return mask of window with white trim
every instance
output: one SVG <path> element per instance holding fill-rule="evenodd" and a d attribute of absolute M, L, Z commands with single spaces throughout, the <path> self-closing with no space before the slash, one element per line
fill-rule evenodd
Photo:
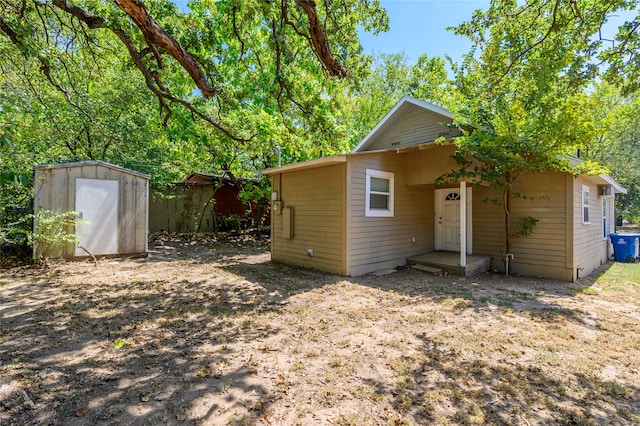
<path fill-rule="evenodd" d="M 602 210 L 603 232 L 603 239 L 607 239 L 610 233 L 610 229 L 609 208 L 609 203 L 608 198 L 604 197 L 602 199 Z"/>
<path fill-rule="evenodd" d="M 394 173 L 381 171 L 370 169 L 366 169 L 366 203 L 365 216 L 370 217 L 394 217 Z"/>
<path fill-rule="evenodd" d="M 586 185 L 582 185 L 582 224 L 590 224 L 590 188 Z"/>

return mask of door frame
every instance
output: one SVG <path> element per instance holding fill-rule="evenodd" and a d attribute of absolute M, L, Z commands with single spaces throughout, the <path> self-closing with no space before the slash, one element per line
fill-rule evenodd
<path fill-rule="evenodd" d="M 453 192 L 460 194 L 460 187 L 455 187 L 453 188 L 438 188 L 434 189 L 434 197 L 435 201 L 434 208 L 434 245 L 435 251 L 440 251 L 442 226 L 439 222 L 443 208 L 444 197 L 449 193 Z M 473 246 L 472 235 L 473 235 L 472 228 L 472 188 L 467 186 L 466 191 L 466 253 L 471 255 Z M 460 209 L 462 215 L 463 209 Z"/>

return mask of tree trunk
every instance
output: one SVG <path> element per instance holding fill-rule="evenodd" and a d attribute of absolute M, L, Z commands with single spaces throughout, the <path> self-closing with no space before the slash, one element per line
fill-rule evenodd
<path fill-rule="evenodd" d="M 214 185 L 213 193 L 211 197 L 204 206 L 200 215 L 198 226 L 195 232 L 201 232 L 201 230 L 203 219 L 207 212 L 208 208 L 213 200 L 215 206 L 215 195 L 220 186 Z M 213 230 L 218 232 L 218 227 L 217 218 L 215 212 L 213 212 L 212 217 L 214 222 L 213 225 Z"/>

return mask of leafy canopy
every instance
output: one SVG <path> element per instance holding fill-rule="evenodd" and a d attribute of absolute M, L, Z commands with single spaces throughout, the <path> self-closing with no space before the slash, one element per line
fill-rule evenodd
<path fill-rule="evenodd" d="M 594 135 L 594 126 L 588 114 L 588 98 L 584 90 L 595 76 L 598 68 L 594 58 L 611 53 L 602 48 L 602 41 L 594 37 L 609 13 L 624 5 L 604 1 L 574 2 L 533 0 L 520 4 L 513 0 L 493 0 L 488 11 L 476 11 L 472 19 L 454 29 L 456 33 L 470 38 L 476 45 L 455 69 L 456 86 L 465 102 L 454 105 L 458 125 L 463 127 L 463 136 L 456 140 L 457 150 L 456 157 L 462 168 L 442 178 L 455 180 L 462 179 L 488 184 L 501 192 L 505 221 L 505 250 L 511 252 L 511 238 L 530 233 L 535 222 L 525 221 L 528 232 L 512 231 L 511 204 L 513 186 L 526 173 L 553 170 L 569 170 L 568 162 L 562 156 L 587 143 Z M 588 162 L 579 172 L 601 173 L 602 169 Z"/>

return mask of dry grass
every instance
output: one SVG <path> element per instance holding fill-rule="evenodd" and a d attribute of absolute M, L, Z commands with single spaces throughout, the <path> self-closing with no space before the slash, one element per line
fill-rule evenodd
<path fill-rule="evenodd" d="M 220 241 L 210 238 L 197 242 L 176 238 L 161 238 L 153 242 L 149 259 L 101 260 L 96 268 L 92 263 L 62 263 L 39 269 L 13 269 L 0 272 L 0 424 L 302 424 L 377 425 L 429 424 L 640 424 L 640 265 L 616 264 L 597 277 L 572 284 L 488 274 L 477 278 L 435 277 L 409 269 L 391 275 L 346 278 L 269 263 L 265 239 L 242 237 Z"/>

